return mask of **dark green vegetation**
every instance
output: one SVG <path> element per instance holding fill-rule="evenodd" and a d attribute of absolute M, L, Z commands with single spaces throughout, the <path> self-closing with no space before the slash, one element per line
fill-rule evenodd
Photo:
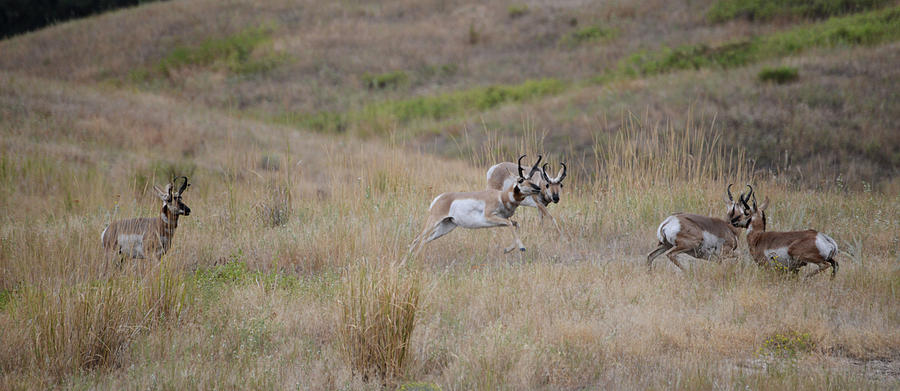
<path fill-rule="evenodd" d="M 781 67 L 769 68 L 764 68 L 758 75 L 759 79 L 764 82 L 773 82 L 779 84 L 784 84 L 795 81 L 799 78 L 798 69 L 794 67 L 782 66 Z"/>
<path fill-rule="evenodd" d="M 714 4 L 707 13 L 707 18 L 712 22 L 722 22 L 734 19 L 744 19 L 752 21 L 766 21 L 778 18 L 825 18 L 873 9 L 889 4 L 891 0 L 722 0 Z"/>
<path fill-rule="evenodd" d="M 178 46 L 156 65 L 155 71 L 168 76 L 182 68 L 191 67 L 210 67 L 227 71 L 238 74 L 247 74 L 261 72 L 274 68 L 284 58 L 275 53 L 258 50 L 271 41 L 272 27 L 258 27 L 245 30 L 233 35 L 224 38 L 207 40 L 196 46 Z"/>
<path fill-rule="evenodd" d="M 654 52 L 637 53 L 625 59 L 620 66 L 620 72 L 630 76 L 647 76 L 679 70 L 709 68 L 731 68 L 745 65 L 761 60 L 795 54 L 814 47 L 827 47 L 861 45 L 871 45 L 900 39 L 900 7 L 831 19 L 821 23 L 799 27 L 780 33 L 755 37 L 751 39 L 733 42 L 715 47 L 704 44 L 682 46 L 673 49 L 667 48 Z"/>
<path fill-rule="evenodd" d="M 47 25 L 112 10 L 117 8 L 126 7 L 159 0 L 46 0 L 42 1 L 24 0 L 2 0 L 0 4 L 0 38 L 5 38 L 17 34 L 37 29 Z"/>

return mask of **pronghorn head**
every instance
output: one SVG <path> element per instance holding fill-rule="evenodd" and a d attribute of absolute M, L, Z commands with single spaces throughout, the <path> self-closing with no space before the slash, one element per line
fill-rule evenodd
<path fill-rule="evenodd" d="M 517 182 L 514 187 L 514 191 L 517 191 L 527 196 L 538 194 L 541 192 L 541 188 L 534 174 L 540 171 L 539 165 L 542 159 L 542 155 L 538 155 L 538 159 L 526 175 L 522 166 L 522 159 L 526 157 L 524 154 L 518 158 L 518 175 Z"/>
<path fill-rule="evenodd" d="M 731 223 L 733 226 L 746 228 L 752 225 L 757 227 L 758 229 L 765 230 L 766 218 L 765 211 L 769 202 L 768 197 L 764 200 L 762 204 L 758 205 L 756 199 L 752 186 L 748 185 L 750 191 L 746 196 L 742 194 L 740 197 L 740 206 L 741 213 L 731 219 Z M 747 202 L 752 200 L 752 205 Z"/>
<path fill-rule="evenodd" d="M 542 191 L 541 189 L 542 196 L 547 203 L 551 202 L 558 203 L 560 198 L 560 191 L 563 186 L 561 182 L 566 176 L 566 172 L 567 168 L 565 163 L 560 163 L 562 167 L 556 177 L 551 178 L 546 171 L 549 164 L 545 163 L 540 171 L 543 182 L 544 180 Z"/>
<path fill-rule="evenodd" d="M 155 185 L 154 188 L 160 198 L 163 202 L 165 209 L 173 216 L 183 215 L 188 216 L 191 212 L 189 207 L 182 202 L 182 194 L 190 185 L 187 177 L 182 176 L 183 182 L 177 191 L 174 190 L 177 181 L 179 177 L 174 178 L 168 185 L 167 183 L 165 190 L 162 190 Z"/>

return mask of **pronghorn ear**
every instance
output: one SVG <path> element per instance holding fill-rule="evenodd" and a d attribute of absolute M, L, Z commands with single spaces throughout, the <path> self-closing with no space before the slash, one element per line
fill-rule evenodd
<path fill-rule="evenodd" d="M 761 211 L 765 211 L 768 205 L 769 201 L 768 195 L 760 205 L 759 204 L 758 210 Z"/>
<path fill-rule="evenodd" d="M 153 188 L 156 192 L 158 197 L 164 201 L 168 201 L 169 197 L 169 194 L 170 186 L 167 186 L 166 190 L 164 191 L 157 186 L 155 185 L 154 184 Z"/>

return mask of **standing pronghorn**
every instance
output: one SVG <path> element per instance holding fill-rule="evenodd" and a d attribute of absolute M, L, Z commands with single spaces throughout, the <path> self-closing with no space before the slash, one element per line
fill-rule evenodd
<path fill-rule="evenodd" d="M 182 202 L 182 194 L 189 185 L 187 177 L 180 177 L 185 179 L 177 192 L 172 191 L 178 178 L 174 178 L 171 183 L 167 184 L 165 191 L 161 190 L 156 186 L 153 187 L 164 203 L 159 217 L 151 218 L 136 218 L 112 222 L 101 234 L 101 239 L 103 247 L 108 250 L 117 250 L 119 254 L 134 258 L 144 258 L 151 256 L 158 259 L 170 248 L 180 215 L 190 216 L 190 208 Z"/>
<path fill-rule="evenodd" d="M 836 242 L 829 236 L 811 229 L 802 231 L 778 232 L 766 232 L 766 216 L 765 211 L 769 203 L 768 196 L 758 208 L 754 194 L 752 207 L 746 203 L 747 199 L 741 199 L 744 209 L 743 216 L 732 221 L 734 225 L 748 228 L 747 240 L 750 253 L 753 259 L 761 266 L 766 265 L 771 261 L 783 268 L 794 273 L 807 264 L 812 263 L 817 264 L 820 268 L 807 276 L 808 278 L 831 266 L 833 279 L 840 265 L 833 259 L 838 250 Z"/>
<path fill-rule="evenodd" d="M 521 206 L 535 207 L 540 211 L 541 221 L 546 216 L 550 217 L 561 236 L 562 232 L 555 217 L 549 214 L 547 207 L 550 203 L 558 203 L 560 199 L 560 194 L 563 184 L 561 183 L 566 176 L 566 167 L 565 163 L 561 163 L 562 167 L 557 176 L 552 178 L 547 175 L 546 170 L 549 163 L 545 163 L 539 172 L 540 174 L 538 178 L 529 178 L 541 188 L 540 193 L 526 198 L 521 202 Z M 512 171 L 516 169 L 516 163 L 508 162 L 503 162 L 490 167 L 487 172 L 487 183 L 489 189 L 502 190 L 508 188 L 516 180 Z"/>
<path fill-rule="evenodd" d="M 526 156 L 522 155 L 518 160 L 517 172 L 519 179 L 510 186 L 502 190 L 491 189 L 474 192 L 449 192 L 441 194 L 432 201 L 424 229 L 414 240 L 405 259 L 400 264 L 405 264 L 410 254 L 417 256 L 423 245 L 450 232 L 458 226 L 471 229 L 509 226 L 515 241 L 512 246 L 505 249 L 506 254 L 516 248 L 525 252 L 525 247 L 516 233 L 517 224 L 510 219 L 519 205 L 528 197 L 539 193 L 541 189 L 531 178 L 539 170 L 540 156 L 526 177 L 520 161 Z"/>
<path fill-rule="evenodd" d="M 680 269 L 685 270 L 676 258 L 677 254 L 684 253 L 697 258 L 709 259 L 712 255 L 724 255 L 732 253 L 737 248 L 739 229 L 730 223 L 741 216 L 740 205 L 734 201 L 730 189 L 732 185 L 730 183 L 726 189 L 727 201 L 726 220 L 694 214 L 678 213 L 668 216 L 657 228 L 658 247 L 647 256 L 647 267 L 651 270 L 653 259 L 663 253 Z M 744 195 L 740 194 L 739 199 L 744 202 Z"/>

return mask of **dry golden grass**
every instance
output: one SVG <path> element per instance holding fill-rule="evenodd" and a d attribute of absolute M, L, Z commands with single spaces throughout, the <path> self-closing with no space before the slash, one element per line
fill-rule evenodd
<path fill-rule="evenodd" d="M 523 261 L 501 254 L 509 233 L 499 230 L 458 230 L 426 246 L 415 270 L 419 282 L 361 263 L 386 264 L 400 258 L 422 225 L 430 198 L 441 192 L 482 188 L 486 163 L 508 157 L 485 147 L 470 164 L 408 152 L 402 146 L 315 135 L 240 119 L 168 98 L 3 74 L 0 78 L 2 232 L 0 288 L 11 294 L 1 313 L 0 381 L 3 388 L 229 388 L 378 389 L 382 380 L 364 381 L 346 358 L 354 356 L 340 330 L 358 321 L 342 317 L 342 303 L 379 305 L 378 296 L 351 295 L 354 278 L 389 297 L 421 288 L 404 365 L 394 365 L 392 385 L 414 380 L 435 383 L 446 389 L 712 388 L 793 389 L 889 388 L 898 386 L 900 270 L 897 265 L 900 200 L 893 193 L 849 191 L 832 186 L 818 191 L 754 177 L 741 154 L 730 156 L 718 140 L 705 137 L 707 123 L 671 128 L 638 118 L 626 118 L 620 138 L 593 147 L 602 165 L 582 167 L 574 152 L 567 155 L 571 171 L 561 203 L 550 209 L 562 222 L 567 235 L 559 240 L 533 209 L 518 211 L 522 237 L 529 249 Z M 721 215 L 724 185 L 754 180 L 760 195 L 772 197 L 771 229 L 815 228 L 833 235 L 843 250 L 838 278 L 797 279 L 755 268 L 742 251 L 738 259 L 721 264 L 691 260 L 686 274 L 667 264 L 648 275 L 642 265 L 645 254 L 654 247 L 656 224 L 676 210 Z M 191 172 L 192 184 L 184 199 L 194 212 L 180 221 L 173 248 L 161 265 L 133 260 L 120 269 L 109 266 L 99 247 L 99 233 L 109 219 L 154 214 L 158 206 L 145 187 L 161 181 L 170 167 Z M 285 225 L 269 224 L 257 210 L 279 187 L 292 195 L 276 202 L 291 211 Z M 531 155 L 543 150 L 538 124 L 531 124 L 514 144 Z M 153 307 L 169 291 L 168 309 Z M 39 338 L 58 325 L 56 339 Z M 153 309 L 151 322 L 136 314 Z M 159 275 L 172 285 L 158 290 Z"/>

